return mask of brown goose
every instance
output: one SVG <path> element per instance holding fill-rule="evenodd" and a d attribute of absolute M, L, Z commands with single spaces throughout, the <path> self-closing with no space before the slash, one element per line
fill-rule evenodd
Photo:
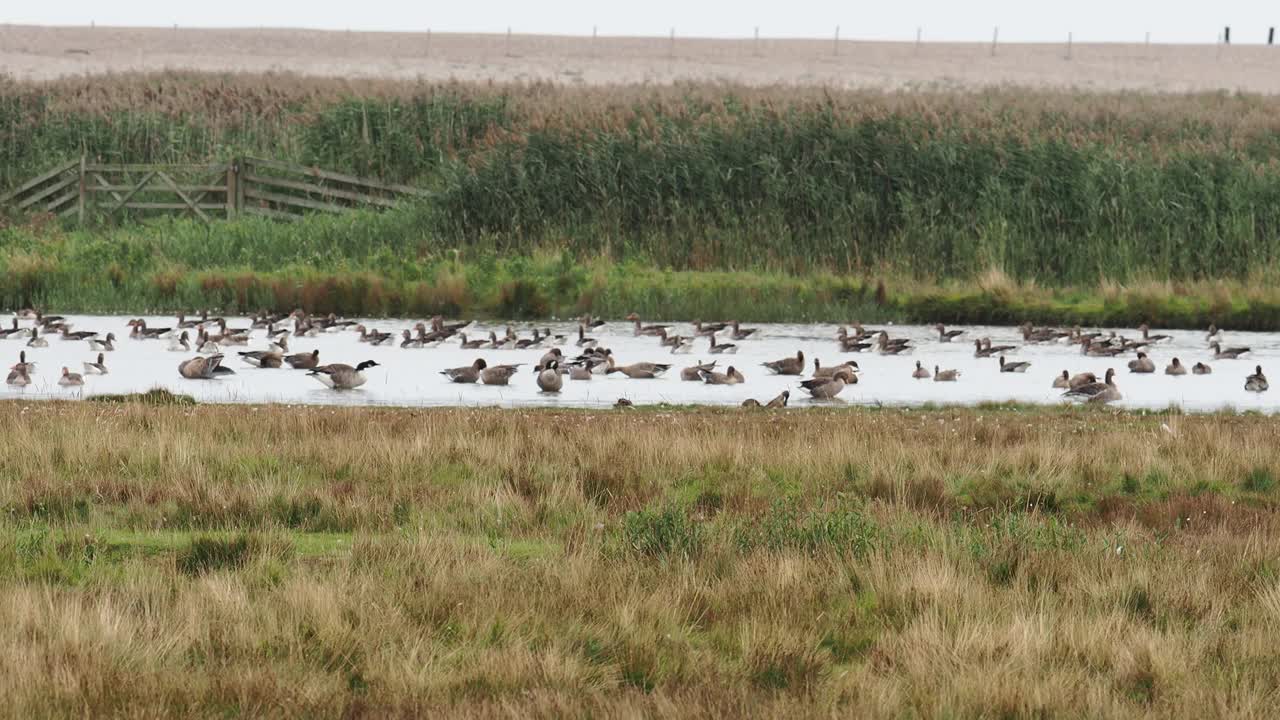
<path fill-rule="evenodd" d="M 929 379 L 931 375 L 930 371 L 924 367 L 920 361 L 916 361 L 915 368 L 912 374 L 913 379 Z"/>
<path fill-rule="evenodd" d="M 310 370 L 319 366 L 319 350 L 317 349 L 309 353 L 300 353 L 289 355 L 282 359 L 294 369 L 299 369 Z"/>
<path fill-rule="evenodd" d="M 1069 375 L 1067 370 L 1063 370 L 1062 374 L 1055 377 L 1052 387 L 1060 389 L 1075 389 L 1084 385 L 1097 382 L 1097 378 L 1095 374 L 1090 372 L 1079 373 L 1073 376 Z"/>
<path fill-rule="evenodd" d="M 778 409 L 787 407 L 790 394 L 789 390 L 785 390 L 766 404 L 766 408 L 771 409 Z"/>
<path fill-rule="evenodd" d="M 537 375 L 536 382 L 540 390 L 545 393 L 559 393 L 563 384 L 563 379 L 557 360 L 549 360 L 541 370 L 535 369 Z"/>
<path fill-rule="evenodd" d="M 1247 376 L 1244 388 L 1246 391 L 1260 393 L 1269 390 L 1269 385 L 1260 365 L 1255 368 L 1255 374 Z"/>
<path fill-rule="evenodd" d="M 1203 375 L 1212 374 L 1212 367 L 1202 362 L 1197 362 L 1192 369 L 1192 373 L 1195 375 Z"/>
<path fill-rule="evenodd" d="M 1030 362 L 1021 361 L 1015 362 L 1008 362 L 1004 356 L 999 356 L 1000 372 L 1005 373 L 1024 373 L 1030 366 Z"/>
<path fill-rule="evenodd" d="M 1149 344 L 1172 339 L 1172 336 L 1165 334 L 1150 334 L 1149 327 L 1145 322 L 1138 327 L 1138 329 L 1142 334 L 1142 338 L 1144 342 Z"/>
<path fill-rule="evenodd" d="M 941 370 L 935 364 L 935 369 L 933 379 L 936 382 L 953 382 L 957 380 L 961 373 L 956 369 Z"/>
<path fill-rule="evenodd" d="M 717 361 L 713 361 L 708 363 L 702 363 L 682 369 L 680 375 L 681 381 L 699 382 L 703 380 L 702 375 L 705 372 L 713 372 Z"/>
<path fill-rule="evenodd" d="M 1231 347 L 1224 350 L 1219 342 L 1215 342 L 1211 343 L 1210 347 L 1214 352 L 1214 360 L 1221 360 L 1236 359 L 1241 355 L 1250 352 L 1250 347 Z"/>
<path fill-rule="evenodd" d="M 1098 382 L 1090 383 L 1068 391 L 1063 397 L 1082 400 L 1091 403 L 1109 403 L 1121 399 L 1121 395 L 1114 381 L 1115 370 L 1110 368 L 1106 372 L 1104 382 Z"/>
<path fill-rule="evenodd" d="M 96 374 L 103 375 L 108 374 L 108 371 L 104 361 L 104 353 L 99 353 L 95 362 L 84 362 L 83 365 L 85 374 Z"/>
<path fill-rule="evenodd" d="M 639 315 L 635 313 L 630 313 L 625 319 L 634 323 L 634 335 L 638 337 L 643 336 L 658 336 L 671 327 L 668 325 L 652 325 L 642 326 Z"/>
<path fill-rule="evenodd" d="M 724 374 L 710 370 L 701 373 L 703 381 L 707 384 L 716 385 L 733 385 L 745 382 L 744 375 L 733 366 L 729 366 Z"/>
<path fill-rule="evenodd" d="M 710 348 L 709 352 L 713 354 L 727 354 L 736 353 L 738 348 L 735 344 L 717 343 L 716 334 L 712 333 L 710 336 Z"/>
<path fill-rule="evenodd" d="M 742 402 L 741 407 L 745 409 L 760 409 L 762 406 L 759 401 L 752 398 L 748 398 Z"/>
<path fill-rule="evenodd" d="M 187 379 L 200 379 L 205 380 L 214 378 L 224 358 L 221 354 L 206 356 L 199 356 L 186 360 L 179 364 L 178 369 L 180 376 Z"/>
<path fill-rule="evenodd" d="M 610 355 L 608 361 L 609 365 L 606 369 L 606 374 L 621 373 L 631 379 L 652 379 L 659 378 L 670 369 L 671 365 L 647 362 L 643 362 L 622 366 L 613 364 L 612 356 Z"/>
<path fill-rule="evenodd" d="M 732 328 L 731 339 L 738 341 L 744 340 L 757 333 L 759 331 L 753 328 L 749 329 L 744 329 L 740 327 L 739 321 L 735 320 L 729 325 Z"/>
<path fill-rule="evenodd" d="M 1154 373 L 1155 369 L 1155 363 L 1149 358 L 1145 352 L 1138 352 L 1136 359 L 1129 362 L 1128 366 L 1130 373 L 1140 373 L 1145 374 Z"/>
<path fill-rule="evenodd" d="M 798 351 L 795 357 L 790 357 L 770 362 L 762 363 L 762 365 L 774 373 L 780 375 L 799 375 L 803 373 L 805 365 L 804 352 Z"/>
<path fill-rule="evenodd" d="M 886 331 L 881 331 L 877 337 L 877 347 L 880 354 L 889 355 L 897 355 L 902 353 L 911 349 L 909 344 L 910 340 L 906 338 L 895 338 L 891 339 Z"/>
<path fill-rule="evenodd" d="M 440 374 L 445 375 L 450 381 L 455 383 L 470 384 L 476 383 L 480 378 L 480 372 L 487 368 L 487 362 L 481 358 L 477 358 L 472 365 L 449 369 L 440 371 Z"/>
<path fill-rule="evenodd" d="M 832 377 L 837 373 L 846 370 L 852 372 L 856 372 L 860 370 L 859 365 L 855 362 L 851 361 L 847 361 L 838 365 L 822 367 L 819 359 L 815 358 L 814 363 L 814 369 L 812 377 L 818 378 L 825 377 Z"/>
<path fill-rule="evenodd" d="M 308 377 L 314 377 L 327 387 L 337 390 L 348 390 L 357 388 L 365 384 L 367 380 L 364 371 L 369 368 L 379 366 L 375 361 L 366 360 L 353 367 L 346 364 L 331 364 L 316 367 L 308 373 Z"/>
<path fill-rule="evenodd" d="M 934 328 L 939 334 L 939 340 L 942 342 L 951 342 L 952 340 L 965 332 L 964 330 L 952 330 L 948 331 L 943 324 L 939 323 L 934 326 Z"/>
<path fill-rule="evenodd" d="M 480 379 L 482 384 L 498 386 L 506 386 L 522 364 L 506 364 L 502 365 L 490 366 L 480 370 Z"/>
<path fill-rule="evenodd" d="M 1169 365 L 1165 369 L 1165 375 L 1180 376 L 1187 374 L 1186 367 L 1180 362 L 1179 358 L 1174 357 Z"/>
<path fill-rule="evenodd" d="M 60 386 L 68 387 L 69 386 L 84 386 L 84 380 L 81 374 L 71 373 L 65 365 L 62 369 L 62 374 L 58 382 Z"/>
<path fill-rule="evenodd" d="M 835 398 L 847 385 L 844 374 L 839 374 L 831 378 L 815 378 L 803 381 L 799 384 L 815 399 L 822 400 Z"/>

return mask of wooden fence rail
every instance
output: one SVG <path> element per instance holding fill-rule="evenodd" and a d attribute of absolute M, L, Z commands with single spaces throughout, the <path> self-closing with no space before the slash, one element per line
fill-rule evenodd
<path fill-rule="evenodd" d="M 84 157 L 58 166 L 0 197 L 0 208 L 24 213 L 47 212 L 64 217 L 77 217 L 81 224 L 105 217 L 135 217 L 162 214 L 178 214 L 208 221 L 221 218 L 231 219 L 244 213 L 289 221 L 309 212 L 338 213 L 360 208 L 390 208 L 405 200 L 430 197 L 423 189 L 271 160 L 242 157 L 227 163 L 185 164 L 109 164 L 89 162 Z"/>

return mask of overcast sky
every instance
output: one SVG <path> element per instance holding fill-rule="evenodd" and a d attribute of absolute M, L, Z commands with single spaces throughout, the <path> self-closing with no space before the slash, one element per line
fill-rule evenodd
<path fill-rule="evenodd" d="M 1280 0 L 905 0 L 770 0 L 457 0 L 441 1 L 371 0 L 337 3 L 308 0 L 217 0 L 201 2 L 146 0 L 64 0 L 42 3 L 11 1 L 0 4 L 0 22 L 17 24 L 166 26 L 211 27 L 300 27 L 326 29 L 425 30 L 444 32 L 504 32 L 509 25 L 516 32 L 590 35 L 593 24 L 608 35 L 665 35 L 673 25 L 681 36 L 749 37 L 757 25 L 765 37 L 830 37 L 838 24 L 845 39 L 911 40 L 920 26 L 926 40 L 985 41 L 999 25 L 1001 41 L 1058 41 L 1073 31 L 1077 41 L 1142 41 L 1148 31 L 1153 42 L 1213 43 L 1224 25 L 1231 25 L 1234 43 L 1263 43 L 1269 25 L 1280 25 Z"/>

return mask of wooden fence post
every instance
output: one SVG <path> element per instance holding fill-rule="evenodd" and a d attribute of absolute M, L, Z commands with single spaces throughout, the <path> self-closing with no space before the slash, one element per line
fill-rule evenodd
<path fill-rule="evenodd" d="M 79 183 L 78 206 L 77 211 L 79 224 L 82 228 L 85 224 L 86 206 L 86 156 L 82 154 L 79 167 Z"/>
<path fill-rule="evenodd" d="M 226 217 L 229 221 L 235 218 L 237 210 L 236 203 L 236 187 L 238 183 L 237 161 L 234 157 L 228 164 L 226 174 Z"/>
<path fill-rule="evenodd" d="M 993 37 L 990 52 L 991 56 L 995 56 L 997 51 L 998 39 L 998 26 L 993 29 Z"/>

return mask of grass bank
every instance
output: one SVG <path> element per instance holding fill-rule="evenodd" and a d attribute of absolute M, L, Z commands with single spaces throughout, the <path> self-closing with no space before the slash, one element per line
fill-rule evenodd
<path fill-rule="evenodd" d="M 994 267 L 1015 280 L 1057 288 L 1151 279 L 1160 282 L 1249 281 L 1274 271 L 1280 252 L 1280 99 L 1246 95 L 1141 95 L 1020 90 L 890 93 L 712 85 L 579 89 L 544 86 L 478 86 L 334 81 L 276 76 L 164 75 L 61 80 L 37 85 L 0 82 L 0 171 L 9 187 L 59 161 L 85 152 L 97 159 L 129 162 L 209 160 L 247 152 L 422 185 L 438 193 L 421 227 L 441 244 L 466 250 L 494 247 L 522 257 L 553 246 L 579 259 L 605 256 L 690 271 L 744 270 L 803 275 L 813 271 L 893 275 L 931 282 L 966 282 Z"/>
<path fill-rule="evenodd" d="M 0 617 L 9 631 L 0 647 L 0 690 L 15 715 L 83 713 L 240 714 L 321 717 L 448 712 L 454 716 L 674 715 L 924 715 L 1259 716 L 1272 708 L 1280 615 L 1280 578 L 1272 549 L 1280 538 L 1276 423 L 1257 417 L 1133 415 L 1074 410 L 714 412 L 645 410 L 616 412 L 408 411 L 4 402 L 0 414 L 19 452 L 0 455 Z"/>

